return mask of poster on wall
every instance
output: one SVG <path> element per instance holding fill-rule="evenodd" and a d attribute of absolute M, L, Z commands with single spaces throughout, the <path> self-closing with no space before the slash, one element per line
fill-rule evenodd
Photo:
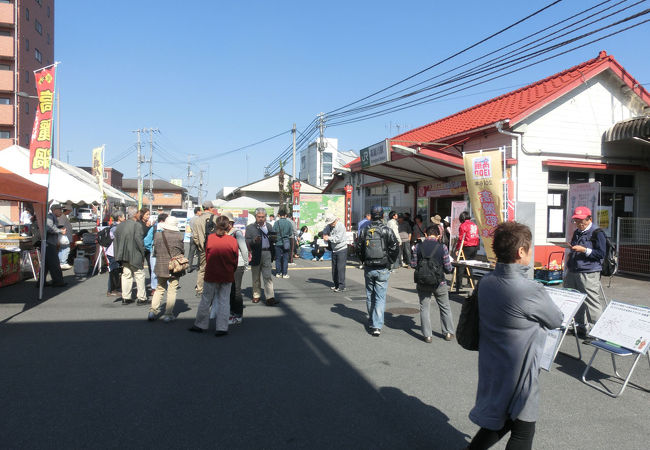
<path fill-rule="evenodd" d="M 420 215 L 423 219 L 423 223 L 424 221 L 425 225 L 428 221 L 428 207 L 429 199 L 427 198 L 417 198 L 417 206 L 416 215 Z"/>
<path fill-rule="evenodd" d="M 566 239 L 569 243 L 576 228 L 572 219 L 573 211 L 576 207 L 585 206 L 591 210 L 592 214 L 597 210 L 600 188 L 600 182 L 594 182 L 590 183 L 570 184 L 567 196 L 567 201 L 566 218 L 565 222 L 567 225 Z M 596 217 L 594 217 L 594 222 L 596 221 Z"/>
<path fill-rule="evenodd" d="M 504 199 L 503 178 L 503 158 L 501 150 L 482 151 L 463 154 L 465 173 L 470 201 L 482 244 L 490 261 L 496 261 L 496 256 L 492 248 L 493 233 L 498 224 L 503 222 Z"/>
<path fill-rule="evenodd" d="M 459 217 L 462 212 L 468 210 L 468 203 L 465 201 L 453 201 L 451 205 L 451 223 L 450 238 L 450 242 L 452 242 L 458 238 L 460 224 Z"/>
<path fill-rule="evenodd" d="M 612 206 L 598 206 L 594 219 L 594 223 L 596 227 L 600 228 L 604 231 L 607 236 L 611 237 L 612 229 Z"/>
<path fill-rule="evenodd" d="M 316 233 L 323 230 L 326 224 L 325 217 L 329 214 L 336 216 L 339 220 L 343 221 L 345 217 L 345 196 L 338 194 L 300 194 L 300 226 L 307 226 L 312 233 Z"/>

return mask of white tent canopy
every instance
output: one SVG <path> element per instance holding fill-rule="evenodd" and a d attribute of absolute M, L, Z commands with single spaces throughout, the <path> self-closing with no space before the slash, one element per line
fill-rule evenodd
<path fill-rule="evenodd" d="M 228 208 L 251 209 L 262 208 L 269 209 L 273 209 L 269 205 L 265 203 L 250 197 L 242 196 L 229 201 L 219 206 L 219 208 Z"/>
<path fill-rule="evenodd" d="M 48 197 L 48 201 L 53 201 L 58 203 L 87 204 L 100 204 L 104 200 L 94 177 L 84 170 L 62 162 L 53 158 L 50 174 L 50 185 Z M 29 174 L 29 150 L 19 146 L 15 145 L 0 151 L 0 166 L 43 186 L 48 186 L 48 174 Z M 104 185 L 104 191 L 107 198 L 113 202 L 130 204 L 135 203 L 135 199 L 108 185 Z"/>

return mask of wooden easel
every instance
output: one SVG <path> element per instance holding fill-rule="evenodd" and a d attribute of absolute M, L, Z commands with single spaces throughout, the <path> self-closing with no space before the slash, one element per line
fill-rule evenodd
<path fill-rule="evenodd" d="M 465 237 L 463 237 L 458 253 L 457 261 L 466 261 L 463 250 Z M 458 266 L 454 266 L 454 271 L 452 277 L 452 282 L 450 287 L 450 291 L 453 291 L 456 281 Z M 470 281 L 470 285 L 473 290 L 475 288 L 469 267 L 465 266 L 465 270 L 468 277 Z"/>

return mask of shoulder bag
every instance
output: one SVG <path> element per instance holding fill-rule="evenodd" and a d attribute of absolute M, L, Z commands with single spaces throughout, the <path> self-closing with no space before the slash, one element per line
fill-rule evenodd
<path fill-rule="evenodd" d="M 478 283 L 477 285 L 472 293 L 463 303 L 456 331 L 456 337 L 457 341 L 464 349 L 472 351 L 479 351 L 479 315 L 478 292 Z"/>
<path fill-rule="evenodd" d="M 165 246 L 170 256 L 170 260 L 168 266 L 171 275 L 182 275 L 189 266 L 189 260 L 183 255 L 172 256 L 164 231 L 163 230 L 162 236 Z"/>

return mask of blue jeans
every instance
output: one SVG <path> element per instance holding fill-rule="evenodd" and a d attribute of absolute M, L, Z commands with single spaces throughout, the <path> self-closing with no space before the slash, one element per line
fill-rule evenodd
<path fill-rule="evenodd" d="M 61 245 L 59 249 L 58 255 L 59 259 L 61 265 L 66 264 L 68 264 L 68 259 L 70 251 L 70 245 L 64 245 L 66 246 Z"/>
<path fill-rule="evenodd" d="M 366 301 L 369 318 L 370 327 L 378 329 L 382 328 L 384 321 L 384 315 L 386 299 L 386 294 L 390 272 L 388 268 L 380 268 L 364 267 L 364 272 L 366 291 Z"/>
<path fill-rule="evenodd" d="M 150 286 L 152 290 L 154 290 L 158 287 L 157 277 L 154 270 L 156 262 L 156 258 L 153 253 L 154 252 L 151 252 L 149 261 L 150 263 L 151 274 L 150 281 Z"/>
<path fill-rule="evenodd" d="M 275 256 L 276 274 L 287 275 L 288 271 L 289 255 L 290 250 L 286 250 L 281 246 L 275 246 Z"/>

